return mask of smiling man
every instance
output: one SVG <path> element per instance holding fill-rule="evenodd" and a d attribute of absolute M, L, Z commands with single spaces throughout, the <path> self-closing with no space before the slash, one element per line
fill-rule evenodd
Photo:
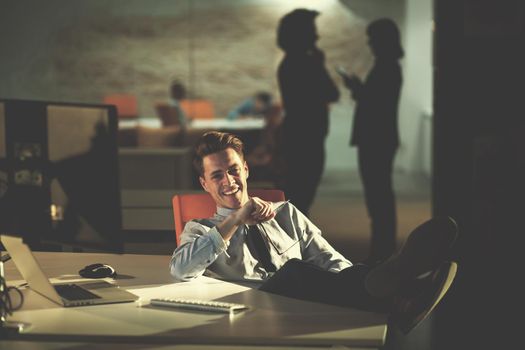
<path fill-rule="evenodd" d="M 189 221 L 181 235 L 181 244 L 174 253 L 171 265 L 171 273 L 179 280 L 190 280 L 206 272 L 210 275 L 224 279 L 240 281 L 263 281 L 272 276 L 276 270 L 292 259 L 308 260 L 326 270 L 336 272 L 353 265 L 327 243 L 318 229 L 291 204 L 287 202 L 275 203 L 266 202 L 256 197 L 249 198 L 247 184 L 249 170 L 243 154 L 243 144 L 236 136 L 226 133 L 210 132 L 203 135 L 196 147 L 194 165 L 200 175 L 199 179 L 202 186 L 213 198 L 217 206 L 217 213 L 209 219 Z M 261 260 L 266 252 L 270 252 L 270 259 L 275 268 L 268 268 Z M 272 248 L 261 253 L 259 232 L 262 232 L 265 248 Z M 255 226 L 259 231 L 252 233 Z"/>
<path fill-rule="evenodd" d="M 196 146 L 194 164 L 198 172 L 201 185 L 213 198 L 218 209 L 212 218 L 194 220 L 187 223 L 181 235 L 181 245 L 174 251 L 170 264 L 171 274 L 178 280 L 189 281 L 205 273 L 212 277 L 233 281 L 260 282 L 260 290 L 299 299 L 353 307 L 371 311 L 390 313 L 403 331 L 408 332 L 429 314 L 448 290 L 456 273 L 456 263 L 445 261 L 456 236 L 456 224 L 449 218 L 439 218 L 430 220 L 415 229 L 398 253 L 380 265 L 372 267 L 361 264 L 354 265 L 337 251 L 323 238 L 319 229 L 290 202 L 271 203 L 256 197 L 249 197 L 247 182 L 249 170 L 244 158 L 242 141 L 232 134 L 216 132 L 208 132 L 201 137 Z M 341 219 L 341 225 L 350 225 Z"/>

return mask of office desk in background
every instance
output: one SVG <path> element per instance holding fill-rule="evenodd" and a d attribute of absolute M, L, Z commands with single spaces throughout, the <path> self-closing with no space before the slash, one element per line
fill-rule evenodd
<path fill-rule="evenodd" d="M 245 145 L 245 150 L 249 153 L 260 142 L 261 134 L 265 126 L 265 119 L 257 118 L 250 118 L 234 120 L 229 120 L 224 118 L 204 119 L 195 119 L 191 121 L 183 132 L 179 134 L 173 133 L 163 126 L 161 120 L 157 118 L 140 118 L 132 120 L 119 120 L 119 145 L 126 147 L 141 147 L 144 141 L 147 147 L 152 147 L 152 144 L 163 143 L 159 140 L 166 140 L 163 142 L 168 144 L 172 143 L 182 147 L 192 147 L 203 133 L 210 131 L 218 131 L 227 132 L 235 134 L 241 138 Z"/>
<path fill-rule="evenodd" d="M 189 126 L 196 129 L 204 129 L 227 130 L 259 130 L 264 128 L 265 124 L 265 120 L 261 118 L 251 118 L 231 120 L 223 118 L 216 118 L 214 119 L 198 119 L 192 120 Z"/>
<path fill-rule="evenodd" d="M 233 130 L 259 130 L 264 128 L 266 122 L 261 118 L 251 118 L 232 120 L 224 118 L 215 118 L 213 119 L 194 119 L 188 124 L 188 128 L 195 129 Z M 162 124 L 161 120 L 157 118 L 141 118 L 130 120 L 125 119 L 119 120 L 119 128 L 134 128 L 138 126 L 152 128 L 161 128 Z"/>
<path fill-rule="evenodd" d="M 287 346 L 323 347 L 341 345 L 353 348 L 378 348 L 384 344 L 386 329 L 386 316 L 357 310 L 301 301 L 266 293 L 241 285 L 203 277 L 191 282 L 174 283 L 168 272 L 169 256 L 148 255 L 35 252 L 35 256 L 45 272 L 54 281 L 73 281 L 79 278 L 76 272 L 86 265 L 97 262 L 109 264 L 116 268 L 119 277 L 115 281 L 118 285 L 140 296 L 140 302 L 69 308 L 61 307 L 29 289 L 23 289 L 26 300 L 21 310 L 15 312 L 8 320 L 25 322 L 32 325 L 15 339 L 0 342 L 0 347 L 6 345 L 12 349 L 18 344 L 23 347 L 27 340 L 33 342 L 46 341 L 46 349 L 54 343 L 59 350 L 64 342 L 75 342 L 80 344 L 109 343 L 132 344 L 169 345 L 178 345 L 177 349 L 189 349 L 188 345 L 199 344 L 198 348 L 219 349 L 218 345 L 233 345 L 272 346 L 264 349 L 275 349 Z M 164 297 L 192 298 L 242 303 L 251 306 L 251 310 L 232 315 L 168 309 L 149 306 L 149 299 Z M 11 285 L 20 285 L 23 281 L 11 260 L 6 265 L 7 282 Z"/>
<path fill-rule="evenodd" d="M 249 154 L 261 141 L 261 134 L 265 126 L 265 120 L 261 118 L 251 118 L 231 120 L 223 118 L 216 118 L 212 119 L 194 119 L 189 124 L 186 131 L 185 144 L 190 145 L 194 145 L 199 137 L 204 133 L 208 131 L 218 131 L 231 133 L 240 137 L 244 144 L 245 154 Z"/>

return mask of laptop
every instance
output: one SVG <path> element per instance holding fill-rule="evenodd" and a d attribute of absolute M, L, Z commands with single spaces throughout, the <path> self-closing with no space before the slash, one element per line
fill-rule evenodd
<path fill-rule="evenodd" d="M 91 305 L 115 303 L 132 302 L 138 299 L 136 295 L 126 291 L 112 284 L 105 281 L 93 280 L 70 283 L 51 283 L 42 270 L 29 247 L 23 242 L 22 238 L 7 236 L 0 236 L 1 242 L 9 253 L 19 271 L 28 284 L 31 289 L 54 302 L 65 307 L 69 307 Z"/>

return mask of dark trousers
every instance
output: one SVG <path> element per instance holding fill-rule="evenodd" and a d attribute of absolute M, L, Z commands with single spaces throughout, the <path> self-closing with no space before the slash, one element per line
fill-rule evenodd
<path fill-rule="evenodd" d="M 381 261 L 387 259 L 396 249 L 396 209 L 395 200 L 392 183 L 392 178 L 393 162 L 396 150 L 395 148 L 382 149 L 378 147 L 370 146 L 358 146 L 358 157 L 359 169 L 364 191 L 366 205 L 371 222 L 371 243 L 368 261 Z"/>
<path fill-rule="evenodd" d="M 309 210 L 312 204 L 323 173 L 325 162 L 325 154 L 324 137 L 316 137 L 303 140 L 287 139 L 283 151 L 284 168 L 285 168 L 283 188 L 286 196 L 304 215 L 309 216 Z"/>
<path fill-rule="evenodd" d="M 364 283 L 365 278 L 370 269 L 367 265 L 359 264 L 352 266 L 337 273 L 330 272 L 322 269 L 315 265 L 298 259 L 291 259 L 284 265 L 269 279 L 259 288 L 259 290 L 292 298 L 340 306 L 357 308 L 368 311 L 383 312 L 389 312 L 391 305 L 391 300 L 372 297 L 366 291 Z"/>

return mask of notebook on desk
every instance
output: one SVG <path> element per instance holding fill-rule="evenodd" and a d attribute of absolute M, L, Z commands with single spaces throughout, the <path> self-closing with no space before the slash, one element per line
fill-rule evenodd
<path fill-rule="evenodd" d="M 33 290 L 54 302 L 65 307 L 115 303 L 128 302 L 132 302 L 138 299 L 136 295 L 119 288 L 119 287 L 105 281 L 93 280 L 70 283 L 51 283 L 41 268 L 28 246 L 23 242 L 21 238 L 6 236 L 1 236 L 1 241 L 4 246 L 11 256 L 17 268 L 32 290 Z"/>

